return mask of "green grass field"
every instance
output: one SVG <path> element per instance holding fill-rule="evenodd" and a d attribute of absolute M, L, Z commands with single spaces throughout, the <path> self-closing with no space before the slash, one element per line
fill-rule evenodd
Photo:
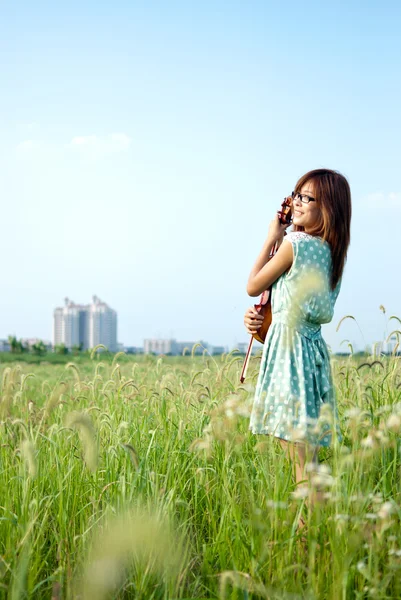
<path fill-rule="evenodd" d="M 308 500 L 296 491 L 291 467 L 276 440 L 248 433 L 249 413 L 260 360 L 252 357 L 246 384 L 238 384 L 243 358 L 232 354 L 220 356 L 153 357 L 97 356 L 63 364 L 0 363 L 1 390 L 0 419 L 0 598 L 20 599 L 103 598 L 169 599 L 210 598 L 257 599 L 296 599 L 401 598 L 400 468 L 401 392 L 400 358 L 392 357 L 380 360 L 333 359 L 343 442 L 320 452 L 321 472 L 314 482 L 325 490 L 323 503 L 310 511 Z M 296 531 L 300 510 L 308 523 L 302 533 Z"/>

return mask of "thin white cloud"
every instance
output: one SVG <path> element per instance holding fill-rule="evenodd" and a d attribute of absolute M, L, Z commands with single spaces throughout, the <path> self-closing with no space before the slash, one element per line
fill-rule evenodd
<path fill-rule="evenodd" d="M 127 135 L 123 133 L 113 133 L 111 136 L 111 140 L 114 145 L 118 146 L 121 150 L 126 149 L 128 149 L 131 143 L 131 138 Z"/>
<path fill-rule="evenodd" d="M 391 192 L 389 195 L 389 202 L 393 205 L 401 207 L 401 192 Z"/>
<path fill-rule="evenodd" d="M 57 142 L 52 142 L 39 139 L 29 138 L 18 143 L 15 147 L 16 154 L 20 157 L 30 158 L 39 157 L 38 150 L 43 157 L 43 152 L 51 152 L 53 155 L 66 150 L 77 154 L 84 158 L 88 158 L 92 160 L 110 155 L 128 151 L 131 144 L 131 139 L 126 133 L 113 133 L 106 136 L 89 135 L 85 136 L 75 136 L 68 144 Z"/>
<path fill-rule="evenodd" d="M 84 136 L 77 136 L 73 138 L 67 146 L 72 149 L 88 156 L 95 157 L 127 151 L 131 144 L 131 139 L 126 133 L 114 133 L 103 137 L 94 135 Z"/>
<path fill-rule="evenodd" d="M 98 147 L 100 142 L 97 136 L 75 136 L 71 141 L 69 145 L 70 147 L 77 148 L 85 148 Z"/>
<path fill-rule="evenodd" d="M 22 154 L 28 154 L 36 150 L 40 147 L 40 142 L 30 139 L 21 142 L 17 144 L 16 148 L 16 152 L 21 155 Z"/>
<path fill-rule="evenodd" d="M 36 122 L 28 122 L 24 123 L 22 122 L 16 125 L 16 128 L 19 133 L 26 134 L 31 134 L 32 136 L 32 132 L 36 132 L 40 129 L 40 125 Z"/>
<path fill-rule="evenodd" d="M 366 198 L 366 202 L 370 203 L 368 204 L 375 205 L 381 203 L 384 201 L 385 196 L 383 192 L 377 192 L 369 194 Z"/>
<path fill-rule="evenodd" d="M 381 191 L 380 192 L 370 193 L 365 199 L 364 204 L 367 203 L 370 207 L 374 208 L 393 207 L 401 207 L 401 192 L 391 192 L 386 194 Z"/>

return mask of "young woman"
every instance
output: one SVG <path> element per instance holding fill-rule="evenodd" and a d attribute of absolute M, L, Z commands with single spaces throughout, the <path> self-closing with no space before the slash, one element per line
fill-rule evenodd
<path fill-rule="evenodd" d="M 272 285 L 272 323 L 266 336 L 255 393 L 249 428 L 255 434 L 269 434 L 279 438 L 280 444 L 295 463 L 295 475 L 297 484 L 304 480 L 305 462 L 316 462 L 319 446 L 329 446 L 332 441 L 332 433 L 342 439 L 337 424 L 334 432 L 332 425 L 338 418 L 328 350 L 321 334 L 321 325 L 332 320 L 336 300 L 340 290 L 342 274 L 350 241 L 351 197 L 349 184 L 343 175 L 330 169 L 318 169 L 309 172 L 299 179 L 292 195 L 293 231 L 285 236 L 286 225 L 281 225 L 277 216 L 270 224 L 266 240 L 248 279 L 247 293 L 255 298 Z M 246 312 L 244 322 L 248 333 L 254 333 L 261 325 L 262 318 L 252 306 Z M 317 421 L 324 403 L 330 405 L 333 420 L 328 419 L 323 423 Z M 269 261 L 269 254 L 276 241 L 280 244 L 277 253 Z"/>

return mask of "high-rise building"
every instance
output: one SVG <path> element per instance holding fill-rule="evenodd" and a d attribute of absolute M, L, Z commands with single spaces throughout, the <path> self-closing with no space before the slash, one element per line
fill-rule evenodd
<path fill-rule="evenodd" d="M 89 308 L 89 326 L 88 330 L 90 347 L 93 347 L 99 344 L 104 344 L 110 351 L 115 352 L 117 351 L 117 313 L 105 303 L 100 301 L 100 300 L 97 296 L 93 296 L 93 301 Z"/>
<path fill-rule="evenodd" d="M 54 310 L 53 317 L 53 342 L 54 346 L 62 343 L 64 338 L 64 320 L 63 315 L 64 309 L 61 307 L 59 307 Z"/>
<path fill-rule="evenodd" d="M 93 303 L 88 305 L 76 304 L 67 298 L 65 298 L 65 306 L 54 309 L 54 318 L 53 335 L 54 345 L 63 343 L 69 350 L 74 346 L 82 345 L 83 350 L 91 348 L 99 344 L 103 344 L 112 352 L 116 352 L 118 347 L 117 340 L 117 313 L 106 304 L 100 300 L 97 296 L 93 296 Z"/>

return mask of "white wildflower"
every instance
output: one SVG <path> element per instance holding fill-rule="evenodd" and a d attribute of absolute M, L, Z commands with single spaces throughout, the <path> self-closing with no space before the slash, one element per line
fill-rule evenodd
<path fill-rule="evenodd" d="M 235 396 L 231 396 L 230 398 L 225 401 L 224 406 L 227 408 L 235 408 L 237 404 L 237 397 Z"/>
<path fill-rule="evenodd" d="M 361 446 L 364 448 L 374 448 L 376 444 L 374 439 L 372 435 L 369 434 L 368 436 L 361 441 Z"/>
<path fill-rule="evenodd" d="M 361 409 L 358 407 L 353 407 L 345 411 L 345 417 L 349 419 L 354 419 L 359 417 L 362 413 Z"/>
<path fill-rule="evenodd" d="M 401 422 L 401 417 L 393 413 L 389 417 L 386 424 L 388 429 L 394 432 L 398 432 L 400 430 Z"/>
<path fill-rule="evenodd" d="M 366 563 L 362 560 L 357 562 L 357 569 L 359 572 L 363 572 L 364 571 L 366 567 Z"/>
<path fill-rule="evenodd" d="M 280 501 L 274 502 L 276 501 L 271 500 L 267 500 L 266 505 L 269 507 L 276 509 L 284 509 L 288 508 L 288 507 L 287 503 Z"/>
<path fill-rule="evenodd" d="M 331 491 L 327 491 L 323 493 L 323 499 L 328 500 L 329 500 L 333 503 L 338 503 L 342 500 L 342 496 L 340 494 L 336 494 Z"/>
<path fill-rule="evenodd" d="M 307 462 L 305 465 L 305 471 L 309 473 L 310 472 L 315 472 L 317 469 L 317 464 L 314 462 Z"/>
<path fill-rule="evenodd" d="M 291 494 L 294 499 L 303 499 L 307 497 L 309 493 L 308 490 L 309 489 L 305 486 L 300 486 Z"/>
<path fill-rule="evenodd" d="M 330 487 L 334 485 L 335 481 L 335 480 L 331 475 L 323 473 L 318 473 L 311 478 L 311 484 L 315 487 Z"/>
<path fill-rule="evenodd" d="M 324 475 L 322 476 L 329 475 L 330 475 L 331 471 L 331 469 L 329 465 L 325 464 L 321 464 L 313 462 L 309 462 L 305 464 L 305 471 L 309 473 L 316 473 Z"/>
<path fill-rule="evenodd" d="M 293 429 L 291 433 L 292 437 L 292 438 L 295 442 L 297 440 L 301 440 L 305 439 L 306 435 L 305 430 L 299 429 Z"/>
<path fill-rule="evenodd" d="M 392 407 L 395 411 L 397 413 L 401 413 L 401 402 L 396 402 L 398 403 L 395 403 Z"/>
<path fill-rule="evenodd" d="M 388 442 L 389 438 L 381 431 L 377 430 L 376 432 L 375 430 L 375 437 L 383 444 Z"/>
<path fill-rule="evenodd" d="M 384 519 L 388 518 L 394 511 L 394 507 L 392 503 L 388 501 L 383 503 L 377 514 L 379 518 Z"/>
<path fill-rule="evenodd" d="M 237 410 L 237 415 L 244 417 L 249 417 L 249 416 L 251 412 L 251 406 L 242 403 L 238 405 Z"/>
<path fill-rule="evenodd" d="M 118 434 L 121 430 L 125 430 L 129 429 L 129 423 L 125 421 L 121 421 L 117 428 L 117 432 Z"/>

